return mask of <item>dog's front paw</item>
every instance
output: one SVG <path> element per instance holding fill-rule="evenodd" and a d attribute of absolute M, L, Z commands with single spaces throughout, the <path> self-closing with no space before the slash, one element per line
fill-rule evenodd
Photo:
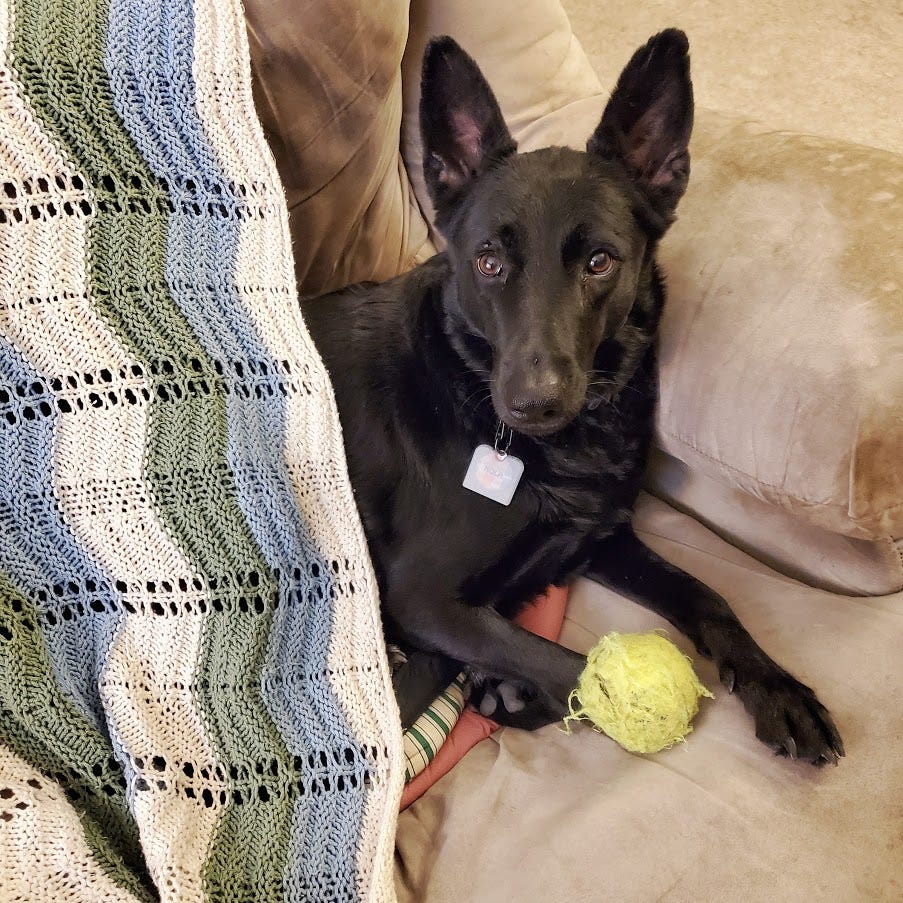
<path fill-rule="evenodd" d="M 554 699 L 537 690 L 527 682 L 479 677 L 475 682 L 472 702 L 481 714 L 502 725 L 528 730 L 534 730 L 563 718 L 565 711 Z"/>
<path fill-rule="evenodd" d="M 476 702 L 477 707 L 481 715 L 490 718 L 501 716 L 505 713 L 516 714 L 524 709 L 529 700 L 529 696 L 522 687 L 513 681 L 505 680 L 492 680 L 483 682 L 480 688 L 482 694 Z"/>
<path fill-rule="evenodd" d="M 837 766 L 839 757 L 845 756 L 843 743 L 827 709 L 821 704 L 812 690 L 778 667 L 758 676 L 745 678 L 741 672 L 728 664 L 721 667 L 721 678 L 731 692 L 736 692 L 754 719 L 757 737 L 781 755 L 810 762 L 819 766 L 829 763 Z"/>

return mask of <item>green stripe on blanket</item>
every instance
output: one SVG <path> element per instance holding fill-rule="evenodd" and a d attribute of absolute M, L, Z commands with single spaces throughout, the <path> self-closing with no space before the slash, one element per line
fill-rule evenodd
<path fill-rule="evenodd" d="M 0 595 L 0 653 L 0 700 L 0 887 L 45 889 L 45 899 L 127 899 L 143 891 L 134 840 L 138 836 L 157 895 L 170 900 L 391 900 L 392 844 L 401 780 L 401 741 L 380 628 L 375 584 L 348 482 L 332 393 L 297 311 L 284 200 L 251 103 L 250 77 L 240 4 L 232 2 L 25 0 L 0 11 L 0 78 L 0 464 L 0 571 L 9 574 Z"/>

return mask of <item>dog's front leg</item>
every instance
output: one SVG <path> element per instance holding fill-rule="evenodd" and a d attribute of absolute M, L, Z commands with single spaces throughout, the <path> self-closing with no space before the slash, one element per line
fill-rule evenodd
<path fill-rule="evenodd" d="M 418 648 L 444 655 L 488 676 L 514 682 L 525 689 L 531 703 L 519 717 L 504 718 L 505 723 L 532 728 L 562 717 L 567 711 L 567 700 L 585 664 L 584 657 L 522 628 L 500 615 L 493 608 L 467 605 L 442 583 L 441 573 L 421 561 L 417 567 L 406 568 L 401 563 L 390 577 L 383 601 L 385 613 L 405 641 Z"/>
<path fill-rule="evenodd" d="M 587 576 L 624 594 L 661 615 L 693 641 L 700 653 L 714 660 L 725 685 L 738 695 L 754 719 L 757 737 L 780 753 L 808 760 L 814 763 L 837 762 L 837 757 L 844 754 L 842 742 L 829 714 L 813 692 L 777 664 L 758 646 L 722 597 L 697 580 L 665 561 L 641 543 L 630 527 L 624 527 L 612 536 L 599 542 L 595 549 Z"/>

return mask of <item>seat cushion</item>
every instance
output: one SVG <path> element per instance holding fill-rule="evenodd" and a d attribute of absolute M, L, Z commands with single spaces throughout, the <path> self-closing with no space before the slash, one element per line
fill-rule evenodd
<path fill-rule="evenodd" d="M 476 746 L 453 771 L 399 816 L 395 879 L 400 903 L 461 901 L 566 900 L 570 903 L 726 900 L 765 901 L 888 901 L 901 899 L 903 877 L 899 848 L 903 819 L 897 788 L 903 786 L 903 765 L 898 740 L 903 734 L 903 674 L 898 663 L 903 634 L 903 593 L 869 601 L 816 590 L 775 573 L 659 501 L 643 498 L 635 521 L 642 538 L 661 554 L 722 592 L 762 646 L 800 679 L 813 686 L 840 726 L 847 752 L 837 768 L 819 768 L 777 757 L 754 737 L 753 725 L 739 700 L 720 687 L 713 665 L 701 659 L 683 637 L 669 628 L 671 639 L 693 657 L 701 680 L 716 693 L 715 700 L 704 700 L 686 744 L 652 756 L 635 756 L 585 726 L 569 736 L 553 725 L 533 733 L 504 728 Z M 651 613 L 586 580 L 573 589 L 561 641 L 583 652 L 608 630 L 631 631 L 668 626 Z"/>

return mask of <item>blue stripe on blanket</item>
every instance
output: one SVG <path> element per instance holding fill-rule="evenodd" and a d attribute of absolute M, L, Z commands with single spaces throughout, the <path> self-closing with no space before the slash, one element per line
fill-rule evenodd
<path fill-rule="evenodd" d="M 63 692 L 70 696 L 77 707 L 102 734 L 107 734 L 98 687 L 103 650 L 108 648 L 120 619 L 107 576 L 72 535 L 60 514 L 53 485 L 54 426 L 58 416 L 55 411 L 29 419 L 22 415 L 25 407 L 37 408 L 41 400 L 34 396 L 18 399 L 13 389 L 11 402 L 0 407 L 19 419 L 16 428 L 7 422 L 0 425 L 0 552 L 0 571 L 4 571 L 30 600 L 47 599 L 38 607 L 48 613 L 37 620 L 54 674 Z M 9 393 L 9 387 L 40 385 L 41 377 L 6 340 L 0 339 L 0 384 Z M 99 613 L 90 608 L 91 600 L 105 609 Z"/>

